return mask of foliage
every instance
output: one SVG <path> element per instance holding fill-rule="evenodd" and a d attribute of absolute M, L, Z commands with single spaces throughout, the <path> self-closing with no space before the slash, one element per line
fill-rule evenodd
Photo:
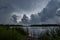
<path fill-rule="evenodd" d="M 41 38 L 39 35 L 39 40 L 60 40 L 60 30 L 56 30 L 55 29 L 56 33 L 52 30 L 51 32 L 51 36 L 47 31 Z"/>
<path fill-rule="evenodd" d="M 28 35 L 28 32 L 24 31 L 24 29 L 20 28 L 16 28 L 16 31 L 23 35 L 26 35 L 24 36 Z"/>
<path fill-rule="evenodd" d="M 23 40 L 23 35 L 22 35 L 15 30 L 9 29 L 8 29 L 4 26 L 0 26 L 0 40 Z"/>

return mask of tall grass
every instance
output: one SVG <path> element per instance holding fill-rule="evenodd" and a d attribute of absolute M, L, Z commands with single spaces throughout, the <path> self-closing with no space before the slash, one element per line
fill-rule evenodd
<path fill-rule="evenodd" d="M 0 40 L 23 40 L 24 36 L 22 35 L 18 32 L 16 30 L 8 29 L 4 26 L 0 26 Z"/>

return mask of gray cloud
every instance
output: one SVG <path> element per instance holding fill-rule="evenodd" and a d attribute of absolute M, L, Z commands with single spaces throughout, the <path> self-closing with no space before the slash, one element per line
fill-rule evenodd
<path fill-rule="evenodd" d="M 13 5 L 16 12 L 18 12 L 14 14 L 18 14 L 21 15 L 22 13 L 22 15 L 25 14 L 26 14 L 29 18 L 31 14 L 35 14 L 41 11 L 47 4 L 49 0 L 14 0 L 16 1 L 12 1 L 12 5 Z"/>
<path fill-rule="evenodd" d="M 31 14 L 31 20 L 30 21 L 32 25 L 32 23 L 35 24 L 40 24 L 38 23 L 43 24 L 56 24 L 58 20 L 58 23 L 60 23 L 60 20 L 59 22 L 60 18 L 59 18 L 60 16 L 59 12 L 60 14 L 60 3 L 56 0 L 51 0 L 45 8 L 39 13 L 38 12 L 38 16 L 33 14 L 32 16 Z M 57 17 L 58 15 L 59 17 Z"/>
<path fill-rule="evenodd" d="M 9 20 L 9 18 L 12 12 L 13 12 L 13 8 L 12 8 L 11 4 L 10 4 L 6 1 L 4 0 L 0 0 L 0 24 L 7 24 Z"/>
<path fill-rule="evenodd" d="M 33 13 L 37 13 L 40 12 L 46 5 L 48 3 L 48 0 L 0 0 L 0 24 L 6 24 L 6 23 L 9 23 L 9 19 L 10 17 L 14 13 L 15 14 L 21 15 L 21 14 L 26 14 L 26 15 L 29 15 Z M 16 12 L 16 13 L 15 13 Z"/>

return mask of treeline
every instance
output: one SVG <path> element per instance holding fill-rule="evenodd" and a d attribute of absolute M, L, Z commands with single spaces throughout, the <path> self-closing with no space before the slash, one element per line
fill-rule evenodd
<path fill-rule="evenodd" d="M 57 27 L 55 26 L 59 27 L 60 25 L 60 24 L 27 24 L 23 25 L 25 24 L 19 25 L 15 24 L 17 25 L 13 24 L 9 25 L 11 24 L 0 24 L 0 26 L 6 26 L 10 27 L 10 26 L 15 27 L 19 26 L 17 27 L 29 27 L 27 26 L 32 27 L 53 27 L 51 26 Z"/>

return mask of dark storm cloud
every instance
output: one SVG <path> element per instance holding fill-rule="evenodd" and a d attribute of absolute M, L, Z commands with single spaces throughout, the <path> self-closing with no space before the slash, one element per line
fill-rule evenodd
<path fill-rule="evenodd" d="M 48 0 L 16 0 L 18 1 L 15 0 L 13 5 L 17 8 L 21 9 L 19 10 L 21 11 L 22 10 L 26 12 L 27 10 L 27 12 L 31 12 L 34 11 L 34 12 L 39 10 L 43 8 L 47 3 Z M 12 1 L 12 3 L 13 3 L 13 2 Z M 17 9 L 17 10 L 18 10 L 19 9 Z"/>
<path fill-rule="evenodd" d="M 20 13 L 18 14 L 22 14 L 27 13 L 25 14 L 32 13 L 36 13 L 42 9 L 43 8 L 44 8 L 48 1 L 49 0 L 0 0 L 0 24 L 4 24 L 9 23 L 9 19 L 13 12 L 18 12 Z M 19 13 L 15 13 L 17 14 Z"/>
<path fill-rule="evenodd" d="M 10 15 L 13 11 L 13 9 L 10 3 L 9 3 L 5 0 L 0 0 L 0 24 L 4 24 L 8 23 Z"/>
<path fill-rule="evenodd" d="M 15 6 L 16 8 L 20 8 L 20 9 L 25 11 L 27 10 L 28 11 L 28 10 L 34 9 L 36 7 L 36 4 L 40 5 L 38 3 L 40 3 L 42 0 L 15 0 L 13 1 L 11 0 L 13 6 Z M 39 2 L 37 3 L 37 2 Z"/>
<path fill-rule="evenodd" d="M 18 13 L 14 13 L 17 14 L 21 14 L 19 15 L 23 14 L 26 14 L 29 18 L 31 14 L 35 14 L 41 11 L 47 4 L 49 0 L 14 0 L 16 1 L 12 1 L 12 5 L 13 5 L 16 12 L 20 12 Z"/>
<path fill-rule="evenodd" d="M 46 7 L 46 8 L 43 9 L 43 12 L 42 10 L 39 14 L 38 12 L 39 16 L 39 17 L 32 15 L 31 18 L 32 23 L 34 23 L 37 24 L 35 23 L 39 24 L 37 23 L 44 24 L 57 24 L 58 23 L 59 25 L 60 21 L 59 22 L 60 18 L 60 2 L 59 2 L 56 0 L 51 0 Z"/>

